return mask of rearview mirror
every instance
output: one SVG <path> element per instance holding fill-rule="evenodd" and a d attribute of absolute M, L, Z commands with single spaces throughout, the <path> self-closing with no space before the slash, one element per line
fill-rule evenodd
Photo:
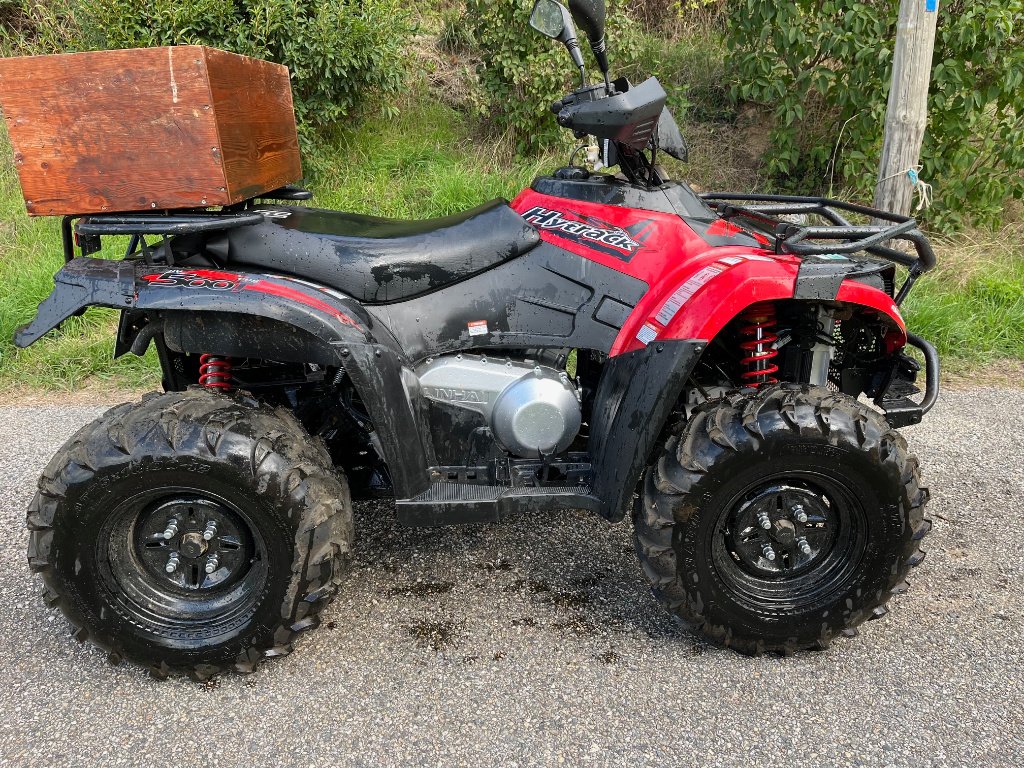
<path fill-rule="evenodd" d="M 560 41 L 565 45 L 575 65 L 580 72 L 582 86 L 586 86 L 586 81 L 583 57 L 577 40 L 575 24 L 572 16 L 567 8 L 556 0 L 536 0 L 531 14 L 529 23 L 532 28 L 547 36 Z"/>
<path fill-rule="evenodd" d="M 542 34 L 553 39 L 565 41 L 563 38 L 566 32 L 566 9 L 555 0 L 537 0 L 535 4 L 529 20 L 530 26 Z"/>

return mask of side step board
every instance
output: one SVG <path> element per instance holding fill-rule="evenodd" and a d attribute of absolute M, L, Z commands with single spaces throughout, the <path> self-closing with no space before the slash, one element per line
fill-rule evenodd
<path fill-rule="evenodd" d="M 598 511 L 601 502 L 592 495 L 588 486 L 510 487 L 436 481 L 424 492 L 413 498 L 396 500 L 399 523 L 411 526 L 430 526 L 466 523 L 496 522 L 503 517 L 517 512 L 568 509 L 583 509 Z"/>

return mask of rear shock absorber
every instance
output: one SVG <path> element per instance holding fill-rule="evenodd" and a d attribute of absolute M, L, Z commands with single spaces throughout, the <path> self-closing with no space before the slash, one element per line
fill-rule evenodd
<path fill-rule="evenodd" d="M 232 389 L 232 363 L 230 358 L 217 356 L 203 353 L 200 357 L 199 378 L 199 384 L 206 388 L 226 391 Z"/>
<path fill-rule="evenodd" d="M 779 370 L 779 366 L 772 362 L 779 354 L 774 345 L 778 340 L 776 333 L 776 313 L 774 305 L 770 302 L 763 302 L 751 306 L 741 314 L 739 332 L 743 340 L 739 343 L 743 354 L 740 361 L 742 369 L 741 378 L 744 385 L 756 388 L 779 382 L 775 375 Z"/>

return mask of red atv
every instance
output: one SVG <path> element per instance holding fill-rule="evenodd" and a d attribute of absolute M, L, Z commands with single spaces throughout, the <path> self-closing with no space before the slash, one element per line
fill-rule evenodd
<path fill-rule="evenodd" d="M 313 627 L 336 592 L 353 544 L 352 498 L 394 497 L 403 524 L 488 523 L 525 510 L 588 509 L 615 523 L 632 514 L 638 554 L 657 598 L 685 625 L 745 654 L 824 648 L 885 608 L 923 554 L 918 545 L 930 527 L 917 463 L 895 428 L 919 422 L 938 397 L 938 361 L 933 347 L 907 331 L 898 307 L 935 257 L 913 219 L 820 198 L 697 194 L 657 166 L 659 152 L 683 159 L 687 150 L 656 78 L 637 85 L 607 78 L 603 0 L 581 0 L 569 11 L 554 0 L 538 0 L 530 24 L 566 44 L 581 73 L 582 86 L 553 106 L 560 125 L 600 143 L 600 161 L 620 172 L 600 175 L 573 164 L 537 180 L 511 204 L 498 199 L 456 216 L 427 221 L 397 221 L 278 203 L 310 197 L 294 187 L 223 209 L 84 216 L 65 220 L 66 263 L 34 320 L 16 335 L 24 347 L 91 305 L 121 309 L 115 355 L 158 351 L 165 392 L 114 408 L 73 436 L 46 468 L 28 514 L 30 563 L 82 638 L 164 675 L 181 671 L 201 677 L 287 653 L 298 632 Z M 124 261 L 89 259 L 103 236 L 132 235 Z M 573 18 L 586 31 L 604 79 L 588 85 Z M 907 345 L 924 354 L 924 396 L 916 400 L 919 366 Z M 910 274 L 896 290 L 897 265 Z"/>

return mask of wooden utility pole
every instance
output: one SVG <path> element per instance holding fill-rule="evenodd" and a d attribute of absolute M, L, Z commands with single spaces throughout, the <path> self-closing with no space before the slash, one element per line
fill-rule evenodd
<path fill-rule="evenodd" d="M 879 179 L 875 192 L 874 205 L 878 208 L 905 215 L 910 213 L 914 195 L 913 184 L 907 173 L 908 169 L 916 169 L 927 123 L 927 105 L 938 12 L 938 0 L 901 0 L 893 64 L 892 82 L 888 101 Z"/>

